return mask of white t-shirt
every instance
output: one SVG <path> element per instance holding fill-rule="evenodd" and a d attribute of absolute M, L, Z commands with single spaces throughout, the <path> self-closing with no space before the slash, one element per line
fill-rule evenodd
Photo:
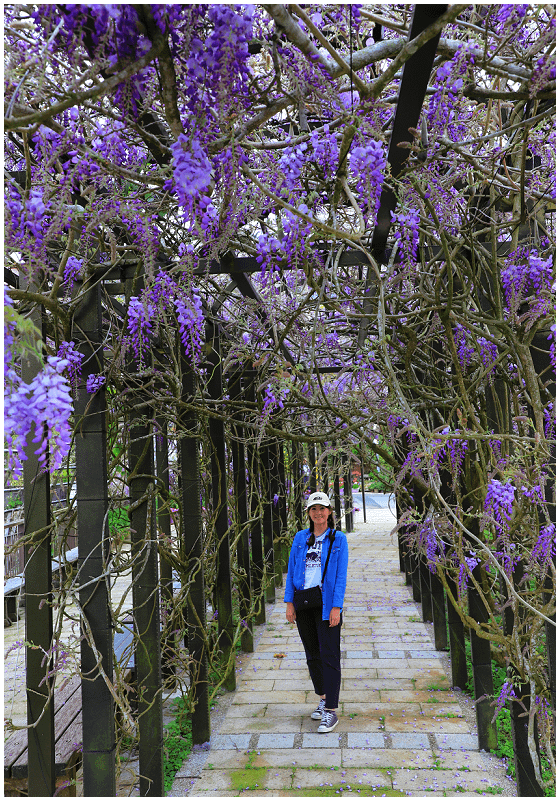
<path fill-rule="evenodd" d="M 315 538 L 314 544 L 308 548 L 306 557 L 305 578 L 305 588 L 309 588 L 321 585 L 321 561 L 322 545 L 326 535 L 327 531 L 320 536 Z"/>

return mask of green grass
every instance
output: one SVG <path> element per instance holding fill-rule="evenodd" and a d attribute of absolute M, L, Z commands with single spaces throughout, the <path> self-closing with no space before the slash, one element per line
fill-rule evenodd
<path fill-rule="evenodd" d="M 192 729 L 191 720 L 187 713 L 186 698 L 180 697 L 173 701 L 172 710 L 175 714 L 175 718 L 167 727 L 164 732 L 164 788 L 166 793 L 171 789 L 176 773 L 192 750 Z"/>
<path fill-rule="evenodd" d="M 430 691 L 445 691 L 449 688 L 446 680 L 443 680 L 439 683 L 432 682 L 426 685 L 425 690 Z"/>

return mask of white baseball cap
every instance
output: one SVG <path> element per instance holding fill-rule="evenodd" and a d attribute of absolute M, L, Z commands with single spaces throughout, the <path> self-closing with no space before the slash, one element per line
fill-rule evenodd
<path fill-rule="evenodd" d="M 319 504 L 326 507 L 331 507 L 331 503 L 328 495 L 322 492 L 315 492 L 310 495 L 307 501 L 306 510 L 313 506 Z"/>

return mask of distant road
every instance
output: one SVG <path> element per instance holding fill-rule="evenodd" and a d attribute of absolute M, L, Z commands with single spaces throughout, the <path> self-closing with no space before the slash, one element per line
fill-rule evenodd
<path fill-rule="evenodd" d="M 375 508 L 389 508 L 395 514 L 395 498 L 394 494 L 372 493 L 365 492 L 366 509 L 369 510 Z M 363 506 L 363 497 L 361 492 L 353 492 L 353 497 L 354 505 L 362 510 Z"/>

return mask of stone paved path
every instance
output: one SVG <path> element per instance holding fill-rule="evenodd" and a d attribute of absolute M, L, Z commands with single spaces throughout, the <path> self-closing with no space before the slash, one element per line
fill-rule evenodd
<path fill-rule="evenodd" d="M 501 769 L 492 769 L 491 757 L 478 751 L 477 742 L 461 712 L 456 695 L 449 690 L 449 681 L 399 569 L 398 553 L 389 536 L 394 520 L 387 508 L 367 511 L 368 524 L 357 524 L 354 533 L 349 535 L 350 563 L 342 633 L 342 686 L 339 711 L 340 723 L 330 734 L 317 734 L 318 723 L 309 718 L 316 702 L 296 628 L 286 623 L 282 589 L 277 590 L 276 606 L 266 606 L 270 613 L 254 654 L 243 658 L 237 687 L 224 719 L 211 741 L 211 748 L 202 767 L 187 762 L 177 774 L 171 796 L 305 796 L 309 795 L 438 796 L 477 796 L 483 793 L 513 795 L 515 791 Z"/>

